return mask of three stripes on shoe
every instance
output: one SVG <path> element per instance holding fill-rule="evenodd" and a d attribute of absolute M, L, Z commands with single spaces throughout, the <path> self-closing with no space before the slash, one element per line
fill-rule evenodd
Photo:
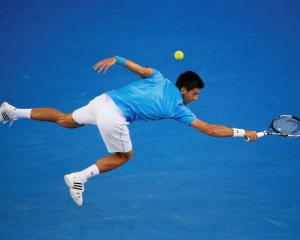
<path fill-rule="evenodd" d="M 5 121 L 7 121 L 11 120 L 7 114 L 6 113 L 2 113 L 2 116 Z"/>
<path fill-rule="evenodd" d="M 78 190 L 83 190 L 83 184 L 80 182 L 74 182 L 72 188 Z"/>

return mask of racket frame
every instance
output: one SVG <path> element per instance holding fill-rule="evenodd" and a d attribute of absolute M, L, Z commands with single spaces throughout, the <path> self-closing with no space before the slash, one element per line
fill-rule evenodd
<path fill-rule="evenodd" d="M 287 134 L 281 133 L 275 128 L 273 123 L 278 119 L 283 117 L 288 118 L 293 118 L 300 122 L 300 119 L 298 117 L 291 115 L 281 115 L 278 117 L 273 119 L 271 123 L 269 128 L 261 132 L 259 132 L 257 133 L 258 137 L 266 136 L 267 135 L 276 136 L 289 137 L 293 138 L 300 137 L 300 134 L 293 135 L 291 134 Z M 269 131 L 271 129 L 275 132 L 271 132 Z"/>

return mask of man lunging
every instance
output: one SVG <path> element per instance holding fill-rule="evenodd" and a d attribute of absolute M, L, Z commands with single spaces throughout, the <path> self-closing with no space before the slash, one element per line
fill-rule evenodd
<path fill-rule="evenodd" d="M 200 92 L 204 88 L 204 84 L 202 80 L 195 72 L 189 71 L 180 74 L 175 84 L 164 77 L 158 70 L 148 67 L 143 67 L 129 60 L 116 56 L 98 62 L 94 65 L 94 69 L 101 73 L 106 73 L 111 66 L 117 64 L 123 66 L 132 71 L 141 77 L 141 79 L 119 89 L 109 91 L 91 100 L 87 105 L 80 108 L 69 114 L 64 113 L 56 109 L 48 108 L 18 109 L 4 101 L 0 108 L 0 122 L 7 122 L 22 118 L 26 118 L 41 121 L 53 122 L 63 127 L 70 128 L 76 128 L 90 124 L 97 125 L 102 138 L 110 155 L 99 159 L 96 163 L 81 171 L 69 174 L 64 177 L 66 183 L 69 188 L 70 194 L 77 205 L 81 206 L 83 202 L 82 194 L 84 190 L 84 185 L 88 179 L 99 174 L 117 168 L 132 158 L 133 153 L 128 124 L 137 120 L 153 121 L 163 119 L 174 119 L 194 128 L 205 134 L 216 137 L 247 137 L 250 141 L 257 140 L 256 132 L 207 123 L 197 118 L 187 106 L 191 102 L 197 100 Z"/>

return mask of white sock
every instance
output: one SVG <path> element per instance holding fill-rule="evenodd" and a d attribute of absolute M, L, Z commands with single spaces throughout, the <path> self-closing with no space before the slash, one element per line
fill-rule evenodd
<path fill-rule="evenodd" d="M 15 112 L 15 117 L 16 119 L 23 118 L 30 118 L 31 113 L 32 109 L 16 109 Z"/>
<path fill-rule="evenodd" d="M 82 180 L 88 180 L 90 178 L 99 174 L 99 170 L 97 166 L 94 163 L 93 165 L 79 172 L 80 176 L 84 179 Z"/>

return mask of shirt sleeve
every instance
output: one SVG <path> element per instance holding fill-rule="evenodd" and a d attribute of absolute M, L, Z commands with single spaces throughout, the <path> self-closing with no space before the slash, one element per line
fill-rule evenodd
<path fill-rule="evenodd" d="M 152 68 L 152 73 L 148 78 L 147 76 L 146 80 L 154 81 L 157 81 L 164 80 L 164 76 L 156 69 Z"/>
<path fill-rule="evenodd" d="M 193 112 L 187 107 L 184 105 L 182 104 L 177 107 L 175 115 L 173 116 L 173 120 L 174 119 L 187 125 L 191 125 L 192 122 L 197 119 L 197 118 Z"/>

